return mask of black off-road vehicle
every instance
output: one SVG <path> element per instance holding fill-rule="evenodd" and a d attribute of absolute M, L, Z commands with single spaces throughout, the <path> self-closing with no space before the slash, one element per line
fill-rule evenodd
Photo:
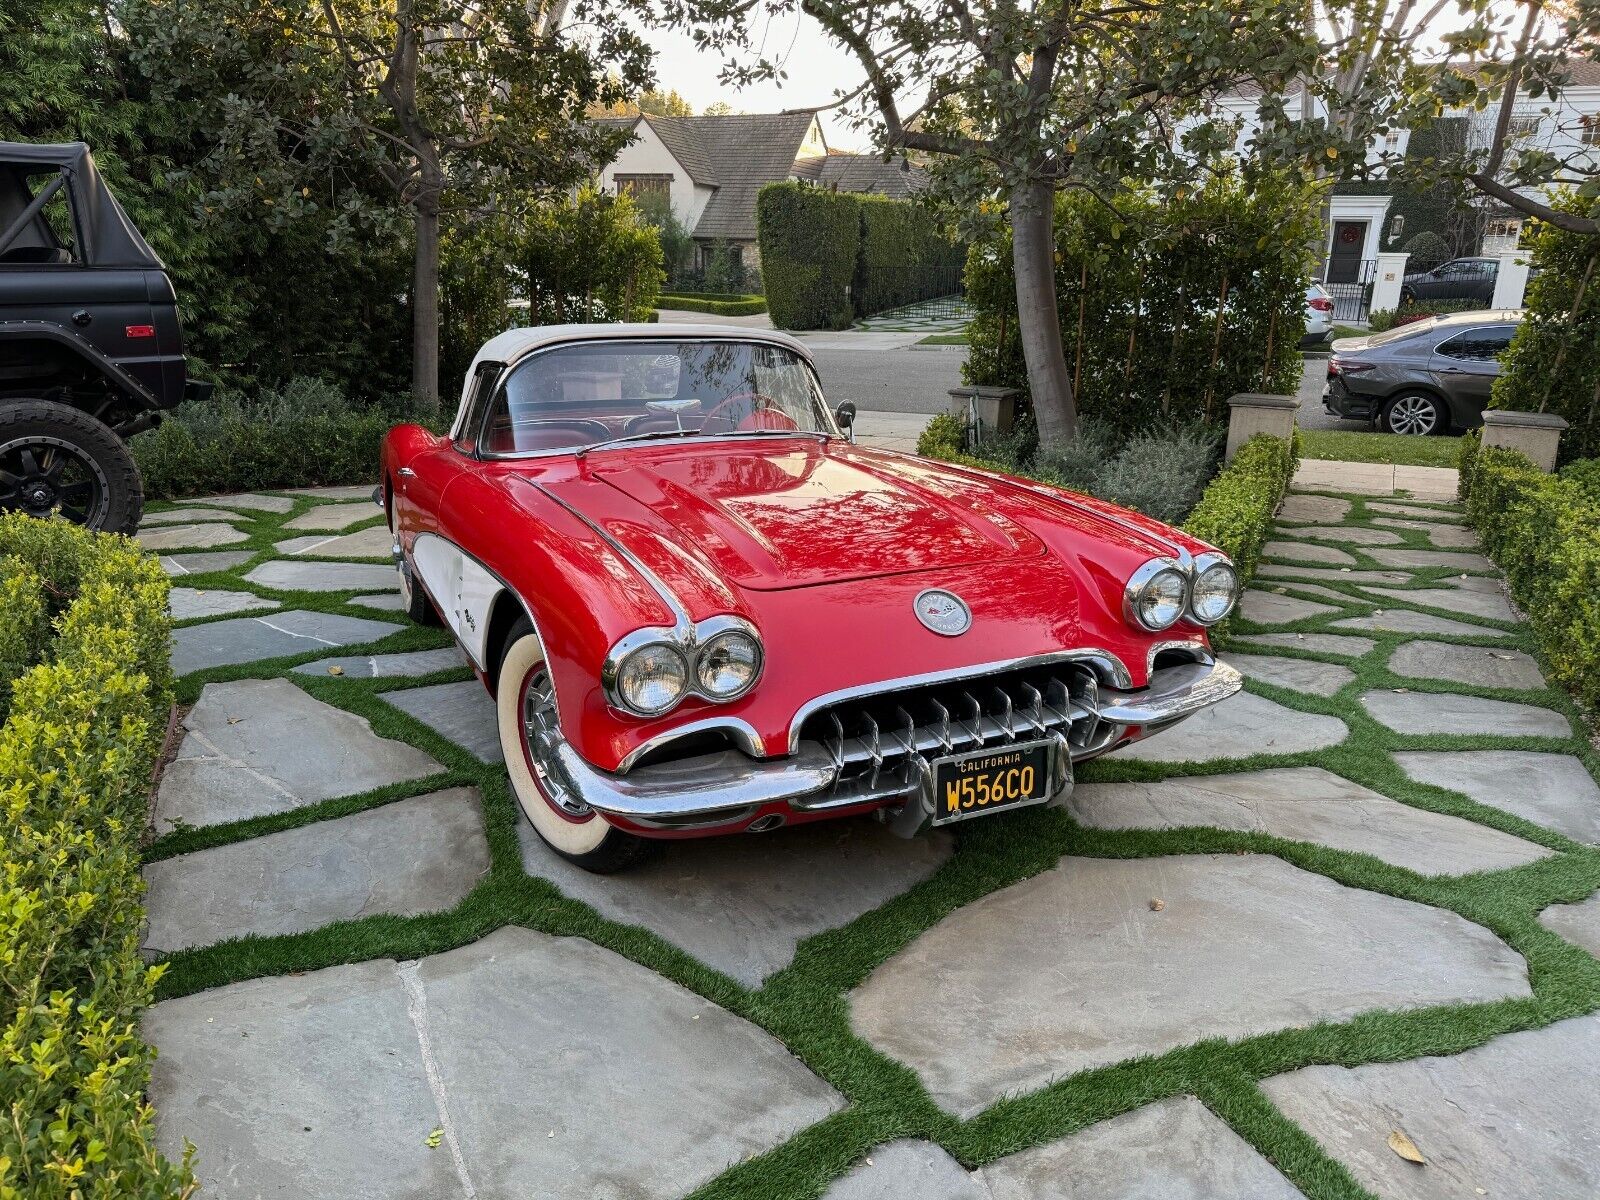
<path fill-rule="evenodd" d="M 141 479 L 124 439 L 161 421 L 162 413 L 186 398 L 204 398 L 212 385 L 188 379 L 174 289 L 162 265 L 99 176 L 85 144 L 35 145 L 0 142 L 0 508 L 44 517 L 55 513 L 98 530 L 132 532 L 144 508 Z"/>

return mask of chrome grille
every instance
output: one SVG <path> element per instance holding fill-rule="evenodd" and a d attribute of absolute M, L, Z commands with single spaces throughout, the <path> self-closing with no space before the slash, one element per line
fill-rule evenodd
<path fill-rule="evenodd" d="M 839 773 L 827 804 L 839 804 L 903 794 L 918 784 L 930 759 L 1062 735 L 1075 759 L 1103 749 L 1113 728 L 1102 727 L 1098 717 L 1098 681 L 1088 666 L 1066 663 L 884 693 L 845 701 L 812 714 L 801 729 L 801 741 L 819 744 Z"/>

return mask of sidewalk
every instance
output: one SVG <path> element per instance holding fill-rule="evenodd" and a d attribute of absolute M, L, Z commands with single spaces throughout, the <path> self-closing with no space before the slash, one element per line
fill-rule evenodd
<path fill-rule="evenodd" d="M 861 445 L 890 450 L 914 453 L 920 435 L 932 418 L 928 414 L 865 410 L 858 411 L 854 428 L 856 442 Z"/>
<path fill-rule="evenodd" d="M 1401 491 L 1419 499 L 1453 501 L 1457 498 L 1458 471 L 1446 468 L 1321 460 L 1301 460 L 1293 481 L 1296 490 L 1333 490 L 1364 495 L 1392 495 Z"/>

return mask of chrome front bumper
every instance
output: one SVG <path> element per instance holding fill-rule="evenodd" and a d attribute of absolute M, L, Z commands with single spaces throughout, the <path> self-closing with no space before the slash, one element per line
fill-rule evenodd
<path fill-rule="evenodd" d="M 901 810 L 891 824 L 909 835 L 921 829 L 932 812 L 932 774 L 925 758 L 916 758 L 922 769 L 905 772 L 910 778 L 884 780 L 881 787 L 835 794 L 840 771 L 835 755 L 817 741 L 801 741 L 794 755 L 758 760 L 740 751 L 730 750 L 637 768 L 623 775 L 592 768 L 564 740 L 553 747 L 558 766 L 573 794 L 592 809 L 639 827 L 667 830 L 735 824 L 767 806 L 779 805 L 810 812 L 881 804 Z M 1241 690 L 1241 675 L 1223 663 L 1194 662 L 1157 669 L 1147 688 L 1131 692 L 1102 687 L 1088 701 L 1108 732 L 1085 751 L 1069 747 L 1065 738 L 1055 733 L 1060 763 L 1057 800 L 1071 790 L 1070 761 L 1086 759 L 1123 743 L 1136 728 L 1140 737 L 1173 724 Z"/>

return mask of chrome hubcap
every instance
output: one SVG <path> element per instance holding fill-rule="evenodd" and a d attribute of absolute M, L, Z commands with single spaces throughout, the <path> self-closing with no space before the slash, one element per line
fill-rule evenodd
<path fill-rule="evenodd" d="M 558 749 L 565 744 L 556 713 L 552 684 L 548 674 L 541 669 L 525 686 L 522 704 L 522 725 L 529 761 L 546 796 L 555 807 L 570 817 L 580 818 L 590 816 L 593 811 L 577 797 L 559 766 Z"/>
<path fill-rule="evenodd" d="M 1389 423 L 1393 432 L 1401 434 L 1427 434 L 1432 432 L 1437 419 L 1437 412 L 1432 402 L 1425 397 L 1412 395 L 1399 398 L 1390 408 Z"/>

